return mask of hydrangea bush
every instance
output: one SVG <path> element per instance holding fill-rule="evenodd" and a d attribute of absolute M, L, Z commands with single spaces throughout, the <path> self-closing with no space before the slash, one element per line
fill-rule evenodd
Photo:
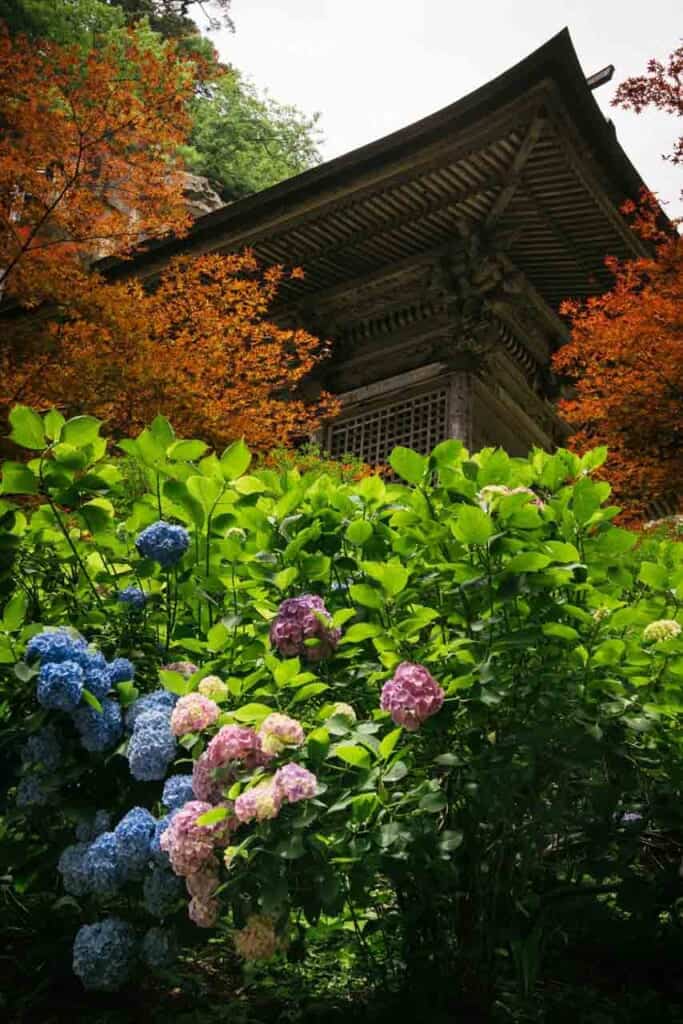
<path fill-rule="evenodd" d="M 96 421 L 84 416 L 67 422 L 20 408 L 13 413 L 13 439 L 35 457 L 3 466 L 4 595 L 0 661 L 5 667 L 9 740 L 17 749 L 7 820 L 9 837 L 24 835 L 22 823 L 50 807 L 52 864 L 82 917 L 72 934 L 74 970 L 86 987 L 112 991 L 146 969 L 165 970 L 183 945 L 219 935 L 247 962 L 298 952 L 320 922 L 357 942 L 359 950 L 416 977 L 438 977 L 492 999 L 499 971 L 517 971 L 521 988 L 532 986 L 559 921 L 566 937 L 584 913 L 607 907 L 616 922 L 650 916 L 660 930 L 676 923 L 678 855 L 671 838 L 683 824 L 680 812 L 683 560 L 680 543 L 649 536 L 644 539 L 615 525 L 608 483 L 594 479 L 605 453 L 534 452 L 522 460 L 490 448 L 471 456 L 457 440 L 440 444 L 428 457 L 399 447 L 390 458 L 397 483 L 372 475 L 351 483 L 314 470 L 250 468 L 250 454 L 240 441 L 218 456 L 199 441 L 177 439 L 161 416 L 134 440 L 119 442 L 125 456 L 108 455 Z M 654 832 L 661 838 L 658 859 L 643 854 Z M 135 492 L 125 474 L 132 461 L 142 482 Z M 23 571 L 38 550 L 46 568 Z"/>

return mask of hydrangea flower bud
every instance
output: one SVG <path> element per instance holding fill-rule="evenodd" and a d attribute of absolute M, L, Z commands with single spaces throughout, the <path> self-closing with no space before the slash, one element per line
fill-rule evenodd
<path fill-rule="evenodd" d="M 391 713 L 392 721 L 410 731 L 416 731 L 426 719 L 440 710 L 444 700 L 444 691 L 424 666 L 403 662 L 398 665 L 392 678 L 383 687 L 381 697 L 381 708 Z"/>
<path fill-rule="evenodd" d="M 213 701 L 199 693 L 191 693 L 180 698 L 173 710 L 171 717 L 171 730 L 175 736 L 181 736 L 190 733 L 199 732 L 216 722 L 220 714 L 220 707 Z"/>
<path fill-rule="evenodd" d="M 338 702 L 334 704 L 328 717 L 338 716 L 342 716 L 347 719 L 353 724 L 357 721 L 357 716 L 353 706 L 343 702 Z"/>
<path fill-rule="evenodd" d="M 647 625 L 643 632 L 643 639 L 647 642 L 660 642 L 678 637 L 681 633 L 682 629 L 681 625 L 676 620 L 670 620 L 665 619 L 652 622 Z"/>
<path fill-rule="evenodd" d="M 191 662 L 187 661 L 178 661 L 176 662 L 168 663 L 162 666 L 162 670 L 177 672 L 182 675 L 187 679 L 191 677 L 194 673 L 198 671 L 198 666 Z"/>
<path fill-rule="evenodd" d="M 129 586 L 119 591 L 117 595 L 117 599 L 121 604 L 128 605 L 131 610 L 138 610 L 144 607 L 147 599 L 145 592 L 140 588 L 133 586 Z"/>
<path fill-rule="evenodd" d="M 109 671 L 109 676 L 112 684 L 116 684 L 122 682 L 132 681 L 135 677 L 135 667 L 129 659 L 118 657 L 111 661 L 108 667 Z"/>
<path fill-rule="evenodd" d="M 322 599 L 316 595 L 307 594 L 296 598 L 285 599 L 281 604 L 277 614 L 271 625 L 269 633 L 271 644 L 286 658 L 301 656 L 310 661 L 318 661 L 331 655 L 339 642 L 341 631 L 335 627 Z M 307 640 L 316 642 L 308 645 Z"/>

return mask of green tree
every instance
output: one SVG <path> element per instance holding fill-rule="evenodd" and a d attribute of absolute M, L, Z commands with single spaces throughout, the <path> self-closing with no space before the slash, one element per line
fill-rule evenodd
<path fill-rule="evenodd" d="M 100 0 L 0 0 L 0 20 L 4 21 L 12 35 L 23 33 L 34 38 L 48 38 L 61 45 L 79 43 L 91 47 L 95 37 L 122 30 L 126 24 L 123 11 Z"/>
<path fill-rule="evenodd" d="M 220 184 L 224 199 L 233 200 L 265 188 L 302 171 L 320 162 L 318 114 L 308 116 L 294 106 L 280 104 L 267 94 L 260 95 L 254 84 L 233 69 L 208 86 L 207 95 L 197 97 L 192 112 L 193 127 L 189 145 L 182 150 L 183 157 L 193 171 L 207 176 Z"/>

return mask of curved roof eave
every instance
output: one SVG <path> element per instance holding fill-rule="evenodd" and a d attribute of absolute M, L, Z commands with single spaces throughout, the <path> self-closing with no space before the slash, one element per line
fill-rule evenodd
<path fill-rule="evenodd" d="M 618 141 L 589 88 L 572 42 L 569 30 L 565 28 L 524 59 L 487 83 L 446 107 L 414 123 L 266 189 L 206 214 L 195 222 L 186 236 L 153 240 L 130 259 L 107 258 L 97 263 L 97 268 L 109 276 L 117 276 L 117 271 L 125 274 L 161 257 L 185 251 L 218 233 L 222 234 L 281 208 L 283 203 L 293 204 L 346 182 L 350 173 L 361 174 L 408 155 L 441 135 L 468 127 L 510 101 L 518 99 L 544 80 L 554 80 L 578 130 L 616 191 L 625 198 L 637 196 L 644 183 Z"/>

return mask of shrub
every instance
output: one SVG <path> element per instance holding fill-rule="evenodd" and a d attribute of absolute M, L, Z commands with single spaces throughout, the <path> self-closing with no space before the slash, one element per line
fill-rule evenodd
<path fill-rule="evenodd" d="M 148 489 L 129 500 L 117 456 L 109 456 L 96 421 L 84 416 L 67 422 L 20 408 L 13 413 L 14 440 L 38 454 L 4 466 L 3 549 L 9 553 L 0 658 L 5 666 L 5 738 L 30 745 L 6 821 L 14 875 L 32 835 L 25 779 L 45 782 L 35 803 L 54 812 L 40 852 L 42 886 L 57 861 L 86 927 L 77 943 L 78 971 L 90 987 L 96 983 L 100 952 L 114 933 L 120 965 L 105 974 L 106 987 L 130 975 L 132 962 L 161 963 L 178 941 L 200 941 L 205 928 L 231 940 L 243 958 L 301 957 L 316 928 L 345 937 L 377 965 L 425 984 L 438 977 L 477 1007 L 490 1006 L 502 974 L 516 973 L 521 994 L 532 993 L 545 950 L 596 911 L 648 934 L 673 932 L 678 923 L 681 758 L 683 546 L 669 539 L 642 537 L 614 525 L 608 484 L 591 479 L 605 451 L 579 457 L 562 450 L 514 460 L 497 448 L 470 455 L 457 440 L 442 443 L 428 457 L 399 447 L 390 458 L 397 484 L 372 475 L 350 482 L 319 471 L 249 469 L 250 453 L 240 441 L 218 456 L 197 440 L 178 440 L 162 417 L 120 448 L 139 465 Z M 43 670 L 33 658 L 46 645 L 58 651 L 58 699 L 38 705 Z M 123 716 L 127 735 L 84 743 L 108 700 Z M 86 664 L 77 710 L 62 678 L 64 645 Z M 112 813 L 113 829 L 74 842 L 73 826 L 103 808 Z M 159 522 L 173 525 L 173 557 L 138 539 L 160 536 Z M 45 729 L 47 758 L 63 753 L 58 787 L 39 765 Z M 93 663 L 110 677 L 110 689 L 96 697 L 85 678 Z M 135 680 L 110 676 L 122 658 L 134 665 Z M 45 627 L 77 630 L 58 643 Z"/>

